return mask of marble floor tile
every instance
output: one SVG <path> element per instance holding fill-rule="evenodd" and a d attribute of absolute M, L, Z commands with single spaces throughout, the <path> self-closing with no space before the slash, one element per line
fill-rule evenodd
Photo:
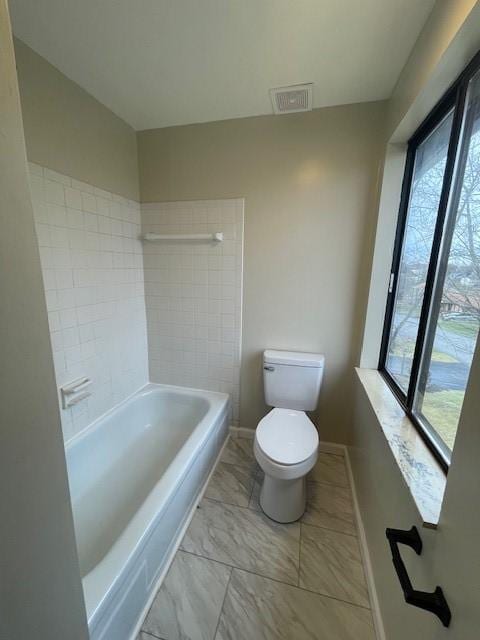
<path fill-rule="evenodd" d="M 253 451 L 253 439 L 240 437 L 234 437 L 230 436 L 229 440 L 222 454 L 221 461 L 226 463 L 244 466 L 255 469 L 257 467 Z"/>
<path fill-rule="evenodd" d="M 342 456 L 319 452 L 317 463 L 308 476 L 308 480 L 318 482 L 344 487 L 348 487 L 349 483 L 347 475 L 344 457 Z"/>
<path fill-rule="evenodd" d="M 334 597 L 355 604 L 366 607 L 370 606 L 358 541 L 355 537 L 321 528 L 301 524 L 300 568 L 299 586 L 325 595 Z"/>
<path fill-rule="evenodd" d="M 218 464 L 206 490 L 205 496 L 211 499 L 244 507 L 248 506 L 253 486 L 254 478 L 254 474 L 249 467 L 224 463 L 220 461 Z"/>
<path fill-rule="evenodd" d="M 215 640 L 376 640 L 370 610 L 345 603 L 258 576 L 234 569 L 231 577 Z"/>
<path fill-rule="evenodd" d="M 302 522 L 319 527 L 323 527 L 344 533 L 356 535 L 355 520 L 351 495 L 349 488 L 340 487 L 314 482 L 308 482 L 307 487 L 307 508 L 302 518 Z"/>
<path fill-rule="evenodd" d="M 300 530 L 299 523 L 285 525 L 274 522 L 262 514 L 252 510 L 204 499 L 196 513 L 182 542 L 181 548 L 186 551 L 273 578 L 297 585 L 298 577 Z"/>
<path fill-rule="evenodd" d="M 231 572 L 231 568 L 219 563 L 179 551 L 176 556 L 144 622 L 142 630 L 166 640 L 213 640 Z M 143 640 L 151 640 L 147 635 Z"/>

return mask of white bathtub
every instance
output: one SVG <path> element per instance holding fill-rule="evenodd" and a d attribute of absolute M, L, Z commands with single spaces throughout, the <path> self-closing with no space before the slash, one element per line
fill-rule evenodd
<path fill-rule="evenodd" d="M 228 434 L 228 395 L 163 385 L 149 384 L 137 394 L 103 417 L 67 445 L 66 454 L 78 549 L 91 640 L 127 640 L 134 635 L 139 620 L 166 570 L 189 518 Z"/>

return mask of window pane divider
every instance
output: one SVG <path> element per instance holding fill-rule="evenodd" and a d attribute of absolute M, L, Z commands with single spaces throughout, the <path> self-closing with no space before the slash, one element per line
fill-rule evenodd
<path fill-rule="evenodd" d="M 413 412 L 413 405 L 424 347 L 429 315 L 437 270 L 438 261 L 444 232 L 445 221 L 451 193 L 452 182 L 455 171 L 455 166 L 464 116 L 464 112 L 467 83 L 458 87 L 455 99 L 454 113 L 441 194 L 438 210 L 430 259 L 426 279 L 424 295 L 420 316 L 415 348 L 413 358 L 406 404 L 409 411 Z"/>
<path fill-rule="evenodd" d="M 408 145 L 401 194 L 398 220 L 390 275 L 388 285 L 388 292 L 379 363 L 379 370 L 411 421 L 445 472 L 448 472 L 449 458 L 433 436 L 437 429 L 422 415 L 416 415 L 414 408 L 415 397 L 422 373 L 421 368 L 427 354 L 431 354 L 433 348 L 434 332 L 428 337 L 429 324 L 433 309 L 432 304 L 438 304 L 438 292 L 436 286 L 446 267 L 442 262 L 445 251 L 449 251 L 444 240 L 447 225 L 456 224 L 450 219 L 449 212 L 454 211 L 460 197 L 461 185 L 455 184 L 455 178 L 465 160 L 465 154 L 460 146 L 465 137 L 464 125 L 467 95 L 469 83 L 474 71 L 480 66 L 480 52 L 411 138 Z M 402 256 L 402 251 L 405 237 L 417 149 L 438 126 L 449 113 L 453 113 L 446 160 L 424 290 L 407 392 L 403 390 L 387 369 L 386 365 Z M 450 244 L 452 240 L 449 236 L 446 241 Z"/>

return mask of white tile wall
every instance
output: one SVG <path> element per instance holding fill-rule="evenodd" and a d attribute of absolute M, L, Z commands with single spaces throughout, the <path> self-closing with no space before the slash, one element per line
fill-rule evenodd
<path fill-rule="evenodd" d="M 144 243 L 145 286 L 149 351 L 150 377 L 153 382 L 193 387 L 230 393 L 232 398 L 234 424 L 238 423 L 241 332 L 244 199 L 142 204 L 142 231 L 168 234 L 224 232 L 225 241 L 217 244 L 202 242 L 178 242 Z"/>
<path fill-rule="evenodd" d="M 148 362 L 143 267 L 139 204 L 31 163 L 30 168 L 36 227 L 40 251 L 57 381 L 58 386 L 81 376 L 89 376 L 93 381 L 92 396 L 70 409 L 61 411 L 65 441 L 70 438 L 102 414 L 133 393 L 148 381 Z"/>

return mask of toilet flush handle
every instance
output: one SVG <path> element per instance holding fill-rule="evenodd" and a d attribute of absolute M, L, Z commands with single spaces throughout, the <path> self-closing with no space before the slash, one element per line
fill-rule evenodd
<path fill-rule="evenodd" d="M 264 370 L 269 371 L 274 371 L 275 369 L 275 367 L 266 365 L 263 366 Z"/>

